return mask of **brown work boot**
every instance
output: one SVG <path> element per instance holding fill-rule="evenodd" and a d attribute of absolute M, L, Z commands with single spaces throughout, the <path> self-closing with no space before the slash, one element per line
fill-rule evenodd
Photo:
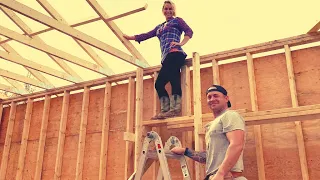
<path fill-rule="evenodd" d="M 171 96 L 170 101 L 170 110 L 164 114 L 165 118 L 170 118 L 178 116 L 181 116 L 181 96 L 176 94 L 175 94 Z"/>
<path fill-rule="evenodd" d="M 160 113 L 156 115 L 151 118 L 152 120 L 159 119 L 165 119 L 165 116 L 164 116 L 166 112 L 168 112 L 170 108 L 170 102 L 169 97 L 165 96 L 164 96 L 159 99 L 160 101 L 160 109 L 161 107 Z"/>

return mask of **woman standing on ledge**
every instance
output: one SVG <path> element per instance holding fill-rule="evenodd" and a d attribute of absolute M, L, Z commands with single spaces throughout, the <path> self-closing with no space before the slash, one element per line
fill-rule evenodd
<path fill-rule="evenodd" d="M 158 25 L 152 30 L 146 33 L 141 34 L 132 36 L 124 35 L 124 39 L 125 38 L 129 40 L 134 40 L 140 43 L 140 42 L 156 36 L 157 36 L 160 42 L 161 54 L 161 62 L 162 66 L 158 75 L 155 85 L 160 102 L 161 110 L 159 114 L 150 119 L 163 119 L 180 115 L 181 111 L 181 98 L 182 94 L 181 87 L 180 70 L 185 62 L 186 54 L 181 47 L 186 44 L 193 35 L 193 31 L 186 23 L 182 18 L 176 16 L 176 11 L 175 4 L 171 1 L 168 0 L 163 3 L 162 12 L 165 17 L 166 21 Z M 170 82 L 172 89 L 172 94 L 170 99 L 167 90 L 166 92 L 165 85 Z M 184 33 L 184 38 L 180 43 L 180 38 L 183 31 Z"/>

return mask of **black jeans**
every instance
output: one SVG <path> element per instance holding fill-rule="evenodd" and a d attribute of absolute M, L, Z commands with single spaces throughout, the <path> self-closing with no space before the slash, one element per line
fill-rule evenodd
<path fill-rule="evenodd" d="M 172 94 L 182 95 L 181 86 L 180 68 L 184 65 L 185 61 L 186 55 L 180 52 L 170 52 L 166 57 L 162 64 L 162 66 L 158 75 L 155 85 L 158 95 L 159 98 L 165 96 L 169 97 L 169 96 L 165 88 L 165 85 L 169 82 L 170 82 L 172 89 Z"/>

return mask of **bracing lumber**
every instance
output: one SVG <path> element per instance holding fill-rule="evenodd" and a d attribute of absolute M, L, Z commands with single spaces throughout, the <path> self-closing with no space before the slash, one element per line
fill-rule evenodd
<path fill-rule="evenodd" d="M 16 180 L 22 180 L 24 167 L 26 157 L 27 147 L 29 135 L 30 126 L 31 118 L 33 107 L 33 101 L 32 99 L 28 99 L 26 112 L 25 115 L 23 126 L 23 129 L 21 143 L 19 155 L 18 165 L 16 177 Z"/>
<path fill-rule="evenodd" d="M 215 84 L 219 85 L 220 83 L 220 81 L 219 68 L 217 60 L 213 59 L 212 62 L 213 79 L 213 84 Z"/>
<path fill-rule="evenodd" d="M 22 14 L 38 22 L 46 25 L 56 29 L 57 30 L 68 35 L 78 39 L 99 49 L 106 52 L 127 62 L 139 67 L 143 68 L 148 67 L 148 64 L 144 63 L 144 62 L 129 55 L 103 42 L 88 35 L 59 22 L 35 10 L 16 1 L 6 0 L 2 0 L 0 4 L 12 10 Z M 60 51 L 59 54 L 61 53 Z"/>
<path fill-rule="evenodd" d="M 0 7 L 5 14 L 21 29 L 24 33 L 31 37 L 30 35 L 32 32 L 32 31 L 15 13 L 9 9 L 8 9 L 5 7 Z M 61 59 L 51 55 L 47 53 L 51 59 L 52 59 L 63 69 L 68 73 L 73 76 L 78 78 L 81 79 L 81 77 L 71 68 Z M 40 37 L 38 36 L 36 36 L 32 38 L 40 42 L 44 43 Z"/>
<path fill-rule="evenodd" d="M 104 75 L 109 75 L 107 71 L 101 68 L 96 65 L 89 62 L 73 55 L 69 54 L 65 52 L 50 46 L 42 42 L 32 38 L 27 37 L 16 32 L 6 28 L 2 26 L 0 26 L 0 34 L 9 38 L 11 38 L 15 40 L 28 46 L 32 47 L 50 54 L 59 57 L 68 61 L 75 64 L 85 68 Z"/>
<path fill-rule="evenodd" d="M 13 54 L 2 51 L 0 51 L 0 57 L 9 61 L 15 63 L 31 68 L 42 72 L 53 76 L 73 83 L 80 82 L 81 80 L 74 77 L 66 73 L 62 72 L 59 71 L 49 67 L 42 65 L 39 64 L 16 55 L 17 54 Z"/>
<path fill-rule="evenodd" d="M 123 34 L 119 27 L 112 21 L 106 21 L 105 19 L 109 18 L 109 17 L 105 11 L 103 9 L 97 2 L 96 0 L 87 0 L 87 1 L 89 4 L 102 19 L 108 26 L 117 37 L 124 45 L 133 56 L 138 59 L 142 62 L 149 66 L 148 62 L 147 62 L 139 52 L 133 45 L 131 42 L 123 37 Z"/>
<path fill-rule="evenodd" d="M 28 94 L 29 93 L 26 89 L 25 91 L 25 87 L 23 85 L 16 81 L 5 77 L 3 77 L 5 80 L 15 88 L 18 89 L 23 93 Z"/>
<path fill-rule="evenodd" d="M 27 94 L 27 92 L 23 89 L 18 89 L 7 85 L 3 84 L 0 83 L 0 90 L 7 91 L 5 92 L 10 92 L 16 94 L 22 95 L 23 94 Z"/>
<path fill-rule="evenodd" d="M 259 180 L 264 180 L 266 179 L 265 176 L 264 159 L 263 154 L 263 150 L 261 130 L 261 126 L 259 125 L 255 125 L 254 128 L 254 135 L 256 150 L 257 161 L 258 173 Z"/>
<path fill-rule="evenodd" d="M 70 92 L 66 91 L 64 93 L 62 104 L 62 108 L 60 122 L 59 134 L 58 138 L 57 153 L 56 157 L 55 166 L 54 180 L 59 180 L 61 177 L 61 171 L 62 165 L 63 153 L 65 141 L 65 136 L 67 121 L 68 112 L 69 108 Z"/>
<path fill-rule="evenodd" d="M 43 83 L 43 82 L 33 79 L 14 73 L 11 72 L 3 69 L 0 69 L 0 76 L 6 77 L 14 80 L 22 82 L 28 84 L 45 89 L 54 88 L 49 85 Z"/>
<path fill-rule="evenodd" d="M 54 85 L 50 82 L 39 72 L 38 71 L 25 66 L 22 66 L 26 69 L 37 79 L 42 82 L 51 86 L 52 87 L 54 87 Z M 15 54 L 16 55 L 20 57 L 21 57 L 8 43 L 4 43 L 0 45 L 2 46 L 1 47 L 9 53 Z M 0 39 L 1 41 L 1 37 Z"/>
<path fill-rule="evenodd" d="M 308 33 L 309 34 L 317 32 L 320 28 L 320 20 L 316 25 L 309 30 Z"/>
<path fill-rule="evenodd" d="M 97 64 L 111 73 L 110 75 L 114 74 L 112 70 L 109 67 L 99 56 L 89 45 L 84 43 L 80 41 L 75 38 L 73 38 L 78 45 L 94 60 Z M 58 21 L 64 24 L 68 25 L 67 21 L 51 6 L 47 0 L 37 0 L 38 3 L 54 18 Z"/>
<path fill-rule="evenodd" d="M 40 133 L 39 144 L 37 154 L 36 166 L 35 170 L 34 179 L 36 180 L 40 180 L 41 178 L 43 163 L 44 153 L 46 141 L 47 129 L 49 116 L 50 104 L 51 97 L 47 95 L 45 97 L 44 103 L 44 107 L 42 116 L 41 129 Z"/>
<path fill-rule="evenodd" d="M 81 180 L 82 178 L 83 164 L 85 148 L 85 144 L 87 129 L 88 112 L 89 108 L 89 100 L 90 90 L 88 87 L 84 87 L 83 98 L 81 114 L 81 120 L 79 137 L 78 150 L 77 158 L 76 173 L 76 178 L 77 180 Z"/>
<path fill-rule="evenodd" d="M 104 20 L 109 21 L 110 21 L 124 17 L 141 11 L 146 10 L 148 5 L 146 3 L 146 5 L 140 8 L 135 9 L 124 13 L 119 14 L 115 16 L 113 16 Z M 96 17 L 98 18 L 94 18 L 81 22 L 70 25 L 70 27 L 76 27 L 84 25 L 101 20 L 102 20 L 101 17 Z M 34 36 L 47 32 L 54 30 L 54 28 L 50 28 L 52 27 L 49 28 L 35 32 L 30 34 L 30 36 Z M 11 41 L 13 39 L 5 39 L 7 40 L 0 41 L 0 45 L 7 42 Z"/>
<path fill-rule="evenodd" d="M 110 82 L 106 82 L 106 84 L 104 96 L 104 104 L 103 113 L 102 135 L 101 146 L 100 159 L 99 176 L 99 180 L 105 180 L 106 178 L 107 161 L 108 145 L 109 129 L 110 125 L 111 99 L 111 84 Z"/>
<path fill-rule="evenodd" d="M 12 102 L 10 106 L 11 106 L 10 110 L 9 121 L 7 126 L 7 130 L 5 140 L 5 142 L 2 155 L 0 171 L 0 178 L 1 180 L 5 180 L 8 165 L 10 148 L 11 146 L 12 135 L 15 121 L 16 111 L 16 103 Z"/>

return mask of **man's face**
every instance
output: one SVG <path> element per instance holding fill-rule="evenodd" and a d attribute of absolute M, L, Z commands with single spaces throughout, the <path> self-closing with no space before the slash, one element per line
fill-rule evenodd
<path fill-rule="evenodd" d="M 216 91 L 212 91 L 207 94 L 207 103 L 209 107 L 212 111 L 217 111 L 228 108 L 227 107 L 227 103 L 229 99 L 228 96 L 226 96 L 220 92 Z"/>

